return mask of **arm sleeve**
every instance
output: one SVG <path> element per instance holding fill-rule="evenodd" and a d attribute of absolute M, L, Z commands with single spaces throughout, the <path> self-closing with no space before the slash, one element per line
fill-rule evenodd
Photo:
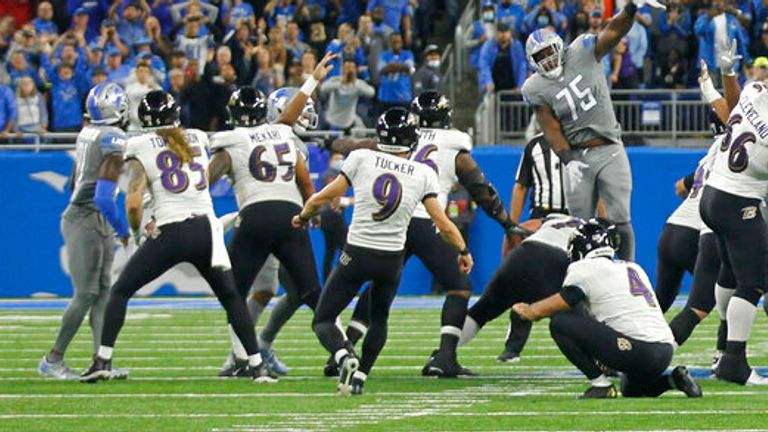
<path fill-rule="evenodd" d="M 695 172 L 693 172 L 684 177 L 683 181 L 686 188 L 686 189 L 690 191 L 693 185 L 695 176 Z"/>
<path fill-rule="evenodd" d="M 531 151 L 532 145 L 530 144 L 526 146 L 519 163 L 517 172 L 515 182 L 525 186 L 530 187 L 532 183 L 532 160 Z"/>
<path fill-rule="evenodd" d="M 582 301 L 586 299 L 586 297 L 582 289 L 577 286 L 573 285 L 568 285 L 563 287 L 560 293 L 563 298 L 568 305 L 572 308 Z"/>
<path fill-rule="evenodd" d="M 94 203 L 105 218 L 115 230 L 120 237 L 122 238 L 128 235 L 128 228 L 126 222 L 121 218 L 116 204 L 114 198 L 117 187 L 116 182 L 101 178 L 97 180 L 95 193 L 93 199 Z"/>

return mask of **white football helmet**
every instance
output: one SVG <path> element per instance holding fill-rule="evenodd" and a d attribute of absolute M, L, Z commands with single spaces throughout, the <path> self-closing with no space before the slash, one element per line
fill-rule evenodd
<path fill-rule="evenodd" d="M 88 93 L 85 106 L 91 123 L 101 125 L 108 125 L 119 124 L 128 118 L 128 99 L 126 94 L 122 87 L 114 83 L 106 82 L 94 86 Z"/>
<path fill-rule="evenodd" d="M 533 69 L 545 78 L 552 79 L 558 78 L 562 74 L 563 68 L 563 58 L 564 44 L 562 38 L 553 31 L 546 29 L 539 29 L 530 34 L 526 42 L 526 57 L 528 62 Z"/>
<path fill-rule="evenodd" d="M 271 123 L 275 122 L 285 108 L 286 105 L 299 90 L 297 87 L 283 87 L 272 92 L 268 97 L 267 116 L 267 121 Z M 300 132 L 317 129 L 318 123 L 318 116 L 313 99 L 308 97 L 303 110 L 299 117 L 294 125 L 295 129 Z"/>

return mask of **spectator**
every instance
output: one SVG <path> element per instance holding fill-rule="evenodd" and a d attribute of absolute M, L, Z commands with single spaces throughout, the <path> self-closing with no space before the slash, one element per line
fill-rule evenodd
<path fill-rule="evenodd" d="M 344 216 L 344 211 L 351 203 L 354 198 L 344 197 L 339 200 L 339 206 L 326 206 L 321 209 L 320 216 L 320 227 L 322 231 L 324 239 L 325 251 L 323 259 L 323 279 L 327 280 L 333 268 L 333 265 L 336 260 L 336 252 L 342 250 L 346 242 L 347 232 L 347 225 Z M 328 185 L 339 175 L 344 158 L 341 153 L 331 153 L 328 162 L 328 167 L 321 177 L 322 187 Z M 335 80 L 340 77 L 334 77 Z"/>
<path fill-rule="evenodd" d="M 39 93 L 32 78 L 27 76 L 20 79 L 18 85 L 16 93 L 17 121 L 15 128 L 17 134 L 26 133 L 33 133 L 42 134 L 46 133 L 48 124 L 48 112 L 45 97 Z"/>
<path fill-rule="evenodd" d="M 426 47 L 424 53 L 424 60 L 422 65 L 415 73 L 413 79 L 413 92 L 415 97 L 423 92 L 429 90 L 434 90 L 442 94 L 443 92 L 443 77 L 440 71 L 441 59 L 441 54 L 438 46 L 433 44 Z"/>
<path fill-rule="evenodd" d="M 372 84 L 377 84 L 379 80 L 377 65 L 381 52 L 388 48 L 387 42 L 388 34 L 374 30 L 373 22 L 370 16 L 362 15 L 358 22 L 358 27 L 357 38 L 360 42 L 360 45 L 366 57 L 366 62 L 368 66 L 369 80 Z"/>
<path fill-rule="evenodd" d="M 230 49 L 227 45 L 222 45 L 217 48 L 215 56 L 205 65 L 204 72 L 204 78 L 209 81 L 220 74 L 220 67 L 225 64 L 232 64 L 232 54 Z"/>
<path fill-rule="evenodd" d="M 108 76 L 106 72 L 103 68 L 96 68 L 90 75 L 90 84 L 89 89 L 97 85 L 105 82 L 108 80 Z"/>
<path fill-rule="evenodd" d="M 133 47 L 135 54 L 132 60 L 129 64 L 133 65 L 137 64 L 140 60 L 145 59 L 149 64 L 156 82 L 161 83 L 165 81 L 166 75 L 166 66 L 164 60 L 153 53 L 151 47 L 151 43 L 149 39 L 143 38 L 136 41 Z"/>
<path fill-rule="evenodd" d="M 626 36 L 627 49 L 630 54 L 630 58 L 635 67 L 635 72 L 638 78 L 638 84 L 643 82 L 644 61 L 648 53 L 648 34 L 645 26 L 641 21 L 644 14 L 641 12 L 644 8 L 640 8 L 635 18 L 635 21 Z"/>
<path fill-rule="evenodd" d="M 513 39 L 511 29 L 504 23 L 497 24 L 496 38 L 488 40 L 482 46 L 479 62 L 479 82 L 481 91 L 486 93 L 503 90 L 520 90 L 527 76 L 527 65 L 523 46 L 517 39 Z"/>
<path fill-rule="evenodd" d="M 750 48 L 750 52 L 753 58 L 754 57 L 768 56 L 768 22 L 763 23 L 763 24 L 759 34 L 759 39 L 753 41 Z"/>
<path fill-rule="evenodd" d="M 637 69 L 632 59 L 631 49 L 629 47 L 628 38 L 624 37 L 618 44 L 613 55 L 613 72 L 610 78 L 613 85 L 613 89 L 637 89 L 639 83 Z"/>
<path fill-rule="evenodd" d="M 186 91 L 187 84 L 185 75 L 183 70 L 178 68 L 172 68 L 168 74 L 168 91 L 176 100 L 180 107 L 180 122 L 185 127 L 191 127 L 190 124 L 191 108 L 186 96 L 187 96 Z"/>
<path fill-rule="evenodd" d="M 471 37 L 466 46 L 471 49 L 469 57 L 469 63 L 476 71 L 479 67 L 479 57 L 482 46 L 486 41 L 495 37 L 496 27 L 496 21 L 495 6 L 493 2 L 489 0 L 485 0 L 482 5 L 480 18 L 473 23 Z"/>
<path fill-rule="evenodd" d="M 557 10 L 557 4 L 555 0 L 543 0 L 541 4 L 533 8 L 524 18 L 524 22 L 523 29 L 526 34 L 531 33 L 538 29 L 549 28 L 556 32 L 562 37 L 566 37 L 567 25 L 567 18 Z"/>
<path fill-rule="evenodd" d="M 300 57 L 294 57 L 288 67 L 287 75 L 286 86 L 291 87 L 301 87 L 305 80 L 304 79 L 302 71 L 301 61 Z"/>
<path fill-rule="evenodd" d="M 112 48 L 106 52 L 106 64 L 105 71 L 108 75 L 108 79 L 124 87 L 131 74 L 131 68 L 121 63 L 123 62 L 119 50 Z"/>
<path fill-rule="evenodd" d="M 410 11 L 408 5 L 408 0 L 369 0 L 367 7 L 367 12 L 371 13 L 377 8 L 382 8 L 383 16 L 383 23 L 396 32 L 402 32 L 405 36 L 405 44 L 410 46 L 412 42 L 412 25 Z M 374 23 L 377 21 L 374 16 Z"/>
<path fill-rule="evenodd" d="M 118 34 L 114 21 L 107 19 L 102 23 L 100 36 L 97 42 L 106 51 L 110 50 L 110 48 L 114 48 L 118 50 L 120 55 L 126 57 L 130 55 L 130 50 L 128 46 L 123 43 Z"/>
<path fill-rule="evenodd" d="M 678 51 L 683 58 L 687 57 L 689 52 L 688 44 L 691 34 L 691 15 L 689 9 L 677 0 L 669 3 L 666 11 L 660 11 L 658 18 L 660 36 L 657 40 L 655 47 L 657 58 L 664 62 L 668 55 L 673 49 Z"/>
<path fill-rule="evenodd" d="M 386 109 L 396 106 L 408 107 L 413 98 L 411 76 L 415 71 L 414 56 L 411 51 L 403 49 L 403 37 L 398 33 L 391 33 L 389 37 L 390 50 L 383 51 L 377 65 L 380 81 L 378 96 L 378 114 L 383 113 Z"/>
<path fill-rule="evenodd" d="M 147 37 L 144 21 L 151 15 L 151 10 L 145 0 L 134 0 L 127 3 L 122 11 L 122 18 L 118 16 L 118 10 L 125 0 L 115 0 L 110 9 L 108 14 L 110 19 L 116 23 L 116 29 L 119 36 L 122 41 L 129 46 L 133 45 L 136 41 Z"/>
<path fill-rule="evenodd" d="M 210 86 L 200 77 L 203 75 L 199 72 L 200 66 L 197 59 L 191 58 L 188 62 L 185 72 L 185 76 L 186 86 L 182 98 L 189 107 L 190 116 L 188 121 L 189 127 L 203 130 L 207 130 L 210 126 L 210 121 L 212 116 L 211 95 Z"/>
<path fill-rule="evenodd" d="M 750 80 L 758 82 L 765 82 L 768 78 L 768 57 L 761 56 L 756 58 L 752 67 Z"/>
<path fill-rule="evenodd" d="M 304 52 L 301 58 L 302 76 L 303 81 L 307 79 L 312 76 L 313 72 L 317 65 L 318 61 L 315 51 L 310 49 L 310 50 Z"/>
<path fill-rule="evenodd" d="M 300 58 L 302 54 L 311 47 L 299 38 L 300 34 L 300 28 L 296 22 L 289 22 L 286 27 L 285 48 L 293 57 Z"/>
<path fill-rule="evenodd" d="M 47 1 L 43 1 L 38 4 L 37 9 L 37 17 L 32 21 L 37 35 L 42 39 L 51 40 L 55 40 L 59 33 L 58 27 L 52 20 L 54 13 L 53 7 L 51 3 Z"/>
<path fill-rule="evenodd" d="M 28 23 L 23 26 L 21 30 L 17 31 L 14 35 L 13 40 L 5 57 L 6 63 L 9 59 L 9 54 L 18 51 L 22 51 L 26 55 L 28 62 L 35 64 L 37 63 L 37 58 L 42 48 L 40 41 L 36 36 L 33 25 Z"/>
<path fill-rule="evenodd" d="M 220 74 L 211 86 L 211 98 L 213 105 L 213 109 L 210 124 L 205 130 L 214 131 L 228 129 L 227 122 L 228 119 L 227 114 L 226 107 L 232 93 L 237 87 L 237 78 L 235 69 L 231 63 L 225 63 L 220 65 Z"/>
<path fill-rule="evenodd" d="M 360 97 L 371 99 L 375 93 L 375 89 L 363 80 L 357 78 L 357 64 L 354 58 L 345 56 L 341 74 L 327 79 L 320 88 L 319 94 L 323 97 L 329 97 L 325 118 L 326 122 L 333 130 L 344 130 L 348 132 L 353 128 L 362 128 L 366 126 L 363 121 L 357 114 L 358 101 Z"/>
<path fill-rule="evenodd" d="M 312 48 L 318 52 L 323 52 L 328 39 L 327 31 L 325 27 L 324 17 L 322 15 L 320 7 L 316 4 L 311 6 L 302 8 L 303 13 L 297 16 L 297 20 L 303 28 L 304 34 L 309 34 L 308 43 Z"/>
<path fill-rule="evenodd" d="M 385 15 L 384 8 L 380 6 L 377 7 L 374 7 L 370 14 L 373 26 L 373 31 L 384 34 L 387 37 L 395 30 L 385 22 Z"/>
<path fill-rule="evenodd" d="M 522 5 L 511 0 L 501 0 L 495 10 L 495 21 L 503 23 L 513 30 L 518 37 L 522 36 L 524 21 L 526 14 L 525 10 Z M 485 2 L 482 7 L 482 13 L 485 14 L 488 8 L 493 6 L 493 2 Z M 480 18 L 486 18 L 484 15 Z"/>
<path fill-rule="evenodd" d="M 268 22 L 269 26 L 284 25 L 293 20 L 297 12 L 297 6 L 293 0 L 270 0 L 264 8 L 264 13 L 268 18 Z"/>
<path fill-rule="evenodd" d="M 176 37 L 175 48 L 184 51 L 187 58 L 197 60 L 198 65 L 205 65 L 209 59 L 209 48 L 211 43 L 209 35 L 199 36 L 202 18 L 202 15 L 187 15 L 184 20 L 184 34 Z M 202 69 L 197 71 L 202 74 Z"/>
<path fill-rule="evenodd" d="M 343 58 L 352 57 L 358 66 L 358 76 L 362 79 L 369 79 L 368 69 L 364 52 L 360 46 L 360 42 L 357 38 L 354 29 L 351 25 L 345 23 L 340 25 L 337 32 L 338 38 L 330 42 L 326 49 L 326 53 L 338 54 L 337 58 L 328 63 L 334 67 L 328 72 L 328 77 L 337 76 L 341 74 L 342 64 Z"/>
<path fill-rule="evenodd" d="M 226 28 L 227 32 L 234 30 L 237 23 L 246 23 L 252 27 L 256 27 L 256 20 L 254 11 L 251 4 L 242 0 L 233 0 L 231 9 L 226 2 L 222 2 L 222 22 Z"/>
<path fill-rule="evenodd" d="M 96 68 L 101 68 L 104 64 L 104 52 L 102 47 L 96 43 L 92 43 L 88 46 L 87 53 L 87 64 L 86 68 L 89 74 Z"/>
<path fill-rule="evenodd" d="M 12 41 L 12 38 L 16 30 L 15 19 L 11 16 L 0 17 L 0 57 L 4 57 L 9 49 Z"/>
<path fill-rule="evenodd" d="M 266 47 L 270 52 L 273 68 L 277 75 L 284 76 L 284 72 L 287 61 L 287 51 L 285 45 L 285 40 L 281 26 L 276 26 L 269 29 L 269 40 Z"/>
<path fill-rule="evenodd" d="M 67 63 L 63 63 L 57 68 L 57 72 L 48 77 L 52 84 L 51 91 L 51 100 L 53 116 L 52 126 L 51 130 L 57 132 L 73 132 L 78 131 L 82 125 L 83 121 L 81 102 L 83 94 L 74 75 L 74 67 Z"/>
<path fill-rule="evenodd" d="M 153 51 L 165 56 L 169 55 L 172 51 L 172 47 L 167 37 L 163 35 L 162 28 L 159 20 L 156 17 L 152 16 L 146 20 L 145 27 L 148 40 L 151 44 L 151 48 Z"/>
<path fill-rule="evenodd" d="M 359 20 L 361 16 L 363 16 L 364 7 L 366 2 L 359 0 L 332 0 L 339 12 L 339 15 L 337 19 L 337 25 L 344 23 L 347 23 L 354 26 Z"/>
<path fill-rule="evenodd" d="M 589 16 L 585 10 L 580 10 L 574 13 L 573 24 L 569 26 L 569 33 L 566 42 L 569 43 L 576 39 L 579 36 L 585 33 L 587 33 L 590 27 L 589 20 Z"/>
<path fill-rule="evenodd" d="M 589 13 L 587 33 L 597 35 L 601 32 L 604 26 L 604 22 L 603 11 L 599 9 L 592 9 Z M 613 69 L 612 60 L 610 55 L 604 55 L 601 60 L 604 69 L 606 80 L 611 87 L 611 82 L 610 77 Z"/>
<path fill-rule="evenodd" d="M 7 72 L 10 77 L 12 87 L 18 89 L 18 83 L 22 78 L 27 77 L 33 79 L 36 87 L 42 88 L 43 84 L 40 78 L 37 70 L 28 64 L 26 57 L 22 51 L 15 51 L 11 53 L 9 65 Z"/>
<path fill-rule="evenodd" d="M 753 38 L 759 38 L 763 32 L 763 28 L 768 20 L 768 0 L 753 0 L 752 4 L 754 9 L 753 20 L 753 32 L 752 34 Z"/>
<path fill-rule="evenodd" d="M 720 85 L 720 76 L 719 69 L 722 64 L 720 58 L 729 48 L 731 39 L 737 39 L 739 54 L 743 56 L 743 60 L 749 63 L 751 59 L 748 52 L 749 44 L 744 35 L 744 30 L 731 9 L 726 8 L 724 0 L 712 0 L 712 7 L 704 11 L 696 20 L 694 26 L 694 31 L 699 41 L 699 58 L 705 61 L 715 85 Z"/>
<path fill-rule="evenodd" d="M 4 84 L 0 84 L 0 139 L 7 139 L 13 130 L 17 119 L 17 111 L 15 97 L 13 90 L 8 86 Z"/>
<path fill-rule="evenodd" d="M 143 97 L 148 93 L 153 90 L 159 89 L 159 85 L 154 80 L 151 69 L 147 64 L 138 64 L 135 70 L 136 80 L 130 84 L 126 86 L 125 90 L 128 100 L 129 111 L 130 117 L 129 130 L 141 130 L 141 123 L 138 114 L 138 108 Z"/>
<path fill-rule="evenodd" d="M 666 59 L 657 66 L 657 70 L 655 74 L 657 78 L 657 85 L 664 88 L 675 89 L 684 89 L 686 85 L 688 73 L 686 63 L 680 52 L 674 48 L 668 52 Z"/>
<path fill-rule="evenodd" d="M 261 47 L 256 47 L 255 52 L 256 62 L 258 70 L 250 85 L 267 95 L 278 88 L 282 86 L 282 77 L 276 72 L 272 62 L 271 53 L 267 48 Z"/>
<path fill-rule="evenodd" d="M 215 23 L 218 17 L 219 10 L 216 6 L 197 0 L 190 0 L 192 1 L 177 3 L 171 6 L 171 14 L 173 21 L 176 25 L 182 24 L 186 22 L 188 17 L 195 16 L 204 24 Z M 198 33 L 194 36 L 204 36 L 208 35 L 209 29 L 207 25 L 198 28 Z"/>
<path fill-rule="evenodd" d="M 100 34 L 97 26 L 90 26 L 90 17 L 86 8 L 80 7 L 75 12 L 70 29 L 73 32 L 83 36 L 88 43 L 91 43 L 98 40 Z"/>
<path fill-rule="evenodd" d="M 75 20 L 83 18 L 77 16 L 84 13 L 88 15 L 87 24 L 88 22 L 88 30 L 93 36 L 99 33 L 101 24 L 107 17 L 111 2 L 108 0 L 66 0 L 67 9 L 67 16 L 74 17 Z"/>

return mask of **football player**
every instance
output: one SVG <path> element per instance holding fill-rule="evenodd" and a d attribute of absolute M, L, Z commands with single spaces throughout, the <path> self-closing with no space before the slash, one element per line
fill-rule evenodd
<path fill-rule="evenodd" d="M 416 116 L 401 108 L 390 108 L 377 120 L 378 150 L 361 149 L 351 152 L 341 168 L 341 175 L 306 202 L 304 208 L 294 219 L 294 226 L 306 227 L 313 215 L 323 206 L 342 196 L 351 185 L 354 189 L 355 205 L 345 248 L 323 289 L 312 325 L 321 342 L 340 366 L 338 391 L 342 394 L 361 394 L 366 378 L 385 343 L 389 310 L 397 290 L 405 256 L 406 231 L 419 203 L 423 203 L 428 214 L 439 230 L 442 237 L 457 250 L 450 258 L 458 262 L 457 270 L 465 275 L 472 269 L 472 258 L 458 229 L 447 217 L 438 196 L 440 189 L 437 175 L 428 165 L 409 159 L 420 140 Z M 364 283 L 372 282 L 370 290 L 370 326 L 363 342 L 363 354 L 360 362 L 352 350 L 347 347 L 344 335 L 335 322 L 338 316 L 351 301 Z"/>
<path fill-rule="evenodd" d="M 417 146 L 410 159 L 425 164 L 437 173 L 439 183 L 438 200 L 445 209 L 448 193 L 457 181 L 463 185 L 482 209 L 502 226 L 507 234 L 528 233 L 512 222 L 495 188 L 488 181 L 470 153 L 472 148 L 471 136 L 454 128 L 452 122 L 452 106 L 445 96 L 435 91 L 426 91 L 414 99 L 411 105 L 411 111 L 418 119 L 420 132 Z M 446 295 L 441 316 L 441 334 L 439 350 L 435 351 L 421 372 L 426 376 L 454 377 L 473 374 L 458 363 L 456 349 L 467 312 L 468 300 L 473 289 L 467 275 L 462 273 L 456 263 L 456 251 L 441 240 L 425 207 L 418 205 L 408 228 L 405 249 L 405 261 L 416 255 L 445 289 Z M 369 293 L 367 289 L 361 296 L 349 324 L 347 336 L 353 345 L 364 335 L 370 322 L 368 315 Z M 328 376 L 334 374 L 335 368 L 330 361 L 325 371 Z"/>
<path fill-rule="evenodd" d="M 129 232 L 126 222 L 120 215 L 115 202 L 117 183 L 123 164 L 123 155 L 126 139 L 124 131 L 128 115 L 127 95 L 119 85 L 112 83 L 103 83 L 92 88 L 87 96 L 86 107 L 91 122 L 79 134 L 76 141 L 76 159 L 70 182 L 72 193 L 69 204 L 62 215 L 61 231 L 65 241 L 68 263 L 74 294 L 64 313 L 61 326 L 53 347 L 40 361 L 38 368 L 39 374 L 59 379 L 77 379 L 78 375 L 69 368 L 63 360 L 67 348 L 89 311 L 94 353 L 100 345 L 104 311 L 111 284 L 111 270 L 114 254 L 114 237 L 116 233 L 124 247 L 128 247 Z M 112 372 L 113 378 L 124 378 L 127 372 L 114 368 Z"/>
<path fill-rule="evenodd" d="M 269 372 L 259 353 L 253 325 L 244 301 L 236 290 L 224 241 L 221 223 L 215 216 L 206 178 L 208 137 L 204 132 L 192 129 L 185 131 L 179 127 L 180 107 L 171 95 L 163 91 L 151 91 L 143 99 L 137 110 L 145 133 L 128 140 L 125 154 L 129 183 L 126 199 L 126 214 L 136 242 L 141 238 L 140 226 L 142 217 L 144 191 L 148 187 L 154 199 L 155 227 L 151 235 L 131 257 L 111 290 L 105 314 L 105 323 L 99 349 L 89 369 L 80 376 L 82 382 L 94 382 L 109 378 L 114 345 L 124 323 L 128 301 L 139 289 L 178 263 L 187 262 L 193 264 L 208 283 L 227 312 L 229 321 L 245 347 L 248 356 L 249 374 L 258 382 L 272 382 L 276 380 Z"/>
<path fill-rule="evenodd" d="M 647 276 L 641 267 L 631 262 L 612 260 L 615 253 L 609 231 L 598 221 L 590 220 L 577 228 L 569 241 L 568 254 L 571 261 L 561 291 L 533 304 L 517 303 L 512 309 L 524 319 L 534 321 L 551 316 L 550 333 L 565 357 L 586 375 L 592 385 L 579 398 L 615 398 L 617 394 L 615 387 L 595 362 L 622 372 L 621 390 L 624 397 L 656 397 L 675 387 L 690 397 L 702 397 L 701 388 L 690 376 L 684 366 L 675 367 L 669 375 L 664 374 L 673 357 L 673 337 L 660 309 Z M 584 305 L 589 314 L 566 312 L 580 304 Z"/>
<path fill-rule="evenodd" d="M 598 35 L 586 34 L 579 36 L 566 47 L 559 35 L 548 29 L 537 30 L 529 35 L 526 44 L 526 57 L 535 73 L 526 80 L 522 88 L 523 99 L 532 107 L 546 139 L 565 167 L 568 175 L 566 189 L 568 206 L 572 215 L 585 219 L 595 217 L 599 196 L 605 203 L 608 218 L 615 222 L 621 237 L 620 258 L 634 261 L 634 234 L 630 220 L 630 205 L 632 182 L 629 162 L 621 138 L 621 128 L 616 118 L 601 60 L 607 53 L 611 52 L 632 27 L 638 7 L 646 5 L 661 8 L 666 8 L 656 0 L 634 0 L 626 3 L 624 7 Z"/>

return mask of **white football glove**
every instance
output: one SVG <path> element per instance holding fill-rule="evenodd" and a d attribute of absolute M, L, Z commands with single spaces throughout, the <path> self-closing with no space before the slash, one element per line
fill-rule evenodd
<path fill-rule="evenodd" d="M 735 67 L 738 62 L 744 57 L 738 54 L 738 44 L 737 39 L 733 38 L 728 49 L 719 56 L 721 66 L 720 67 L 723 74 L 728 75 L 736 75 Z"/>
<path fill-rule="evenodd" d="M 640 8 L 646 5 L 656 8 L 666 10 L 667 6 L 657 0 L 633 0 L 633 3 L 639 8 Z"/>
<path fill-rule="evenodd" d="M 579 184 L 583 178 L 583 170 L 588 168 L 588 164 L 580 161 L 570 161 L 565 167 L 567 172 L 569 183 L 569 187 L 571 191 L 574 191 Z"/>
<path fill-rule="evenodd" d="M 702 84 L 707 81 L 710 80 L 710 77 L 707 64 L 703 59 L 700 59 L 700 72 L 698 80 L 700 84 Z"/>

